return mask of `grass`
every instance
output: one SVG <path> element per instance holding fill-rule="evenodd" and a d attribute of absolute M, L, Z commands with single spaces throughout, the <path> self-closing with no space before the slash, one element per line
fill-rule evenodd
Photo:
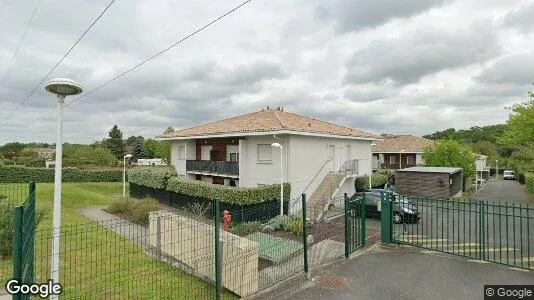
<path fill-rule="evenodd" d="M 106 211 L 112 214 L 117 214 L 126 218 L 131 221 L 135 223 L 146 227 L 149 223 L 149 216 L 150 212 L 160 210 L 161 208 L 159 204 L 155 199 L 147 198 L 139 200 L 135 200 L 130 198 L 124 198 L 119 200 L 115 200 L 107 207 Z"/>
<path fill-rule="evenodd" d="M 63 298 L 147 298 L 151 299 L 162 298 L 188 299 L 192 298 L 214 298 L 214 287 L 197 278 L 184 273 L 179 269 L 158 261 L 147 255 L 142 247 L 132 242 L 79 214 L 78 209 L 94 206 L 106 206 L 112 203 L 112 199 L 120 197 L 122 190 L 122 183 L 63 183 L 62 195 L 61 278 L 60 282 L 64 288 Z M 36 261 L 35 272 L 37 281 L 44 281 L 50 277 L 50 259 L 49 255 L 51 247 L 50 229 L 53 223 L 50 216 L 37 227 L 35 255 Z M 37 206 L 53 211 L 53 183 L 39 183 L 37 187 Z M 0 280 L 5 281 L 11 276 L 11 261 L 4 260 L 0 265 Z M 232 299 L 233 295 L 224 292 L 223 298 Z"/>

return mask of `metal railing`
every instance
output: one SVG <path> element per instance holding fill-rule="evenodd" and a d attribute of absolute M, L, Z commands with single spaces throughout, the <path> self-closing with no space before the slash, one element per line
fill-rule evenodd
<path fill-rule="evenodd" d="M 186 171 L 196 172 L 200 173 L 217 174 L 223 174 L 237 176 L 239 175 L 239 162 L 222 161 L 200 160 L 186 160 Z"/>
<path fill-rule="evenodd" d="M 358 170 L 359 166 L 357 158 L 352 160 L 349 160 L 344 162 L 341 167 L 339 171 L 343 173 L 345 176 L 350 175 L 358 174 Z"/>
<path fill-rule="evenodd" d="M 525 269 L 534 270 L 534 262 L 533 258 L 534 248 L 533 228 L 534 220 L 534 207 L 527 204 L 484 201 L 461 202 L 451 199 L 408 197 L 402 196 L 394 202 L 389 201 L 391 216 L 389 220 L 392 231 L 392 242 L 414 246 L 430 250 L 452 254 L 474 259 L 497 263 Z"/>

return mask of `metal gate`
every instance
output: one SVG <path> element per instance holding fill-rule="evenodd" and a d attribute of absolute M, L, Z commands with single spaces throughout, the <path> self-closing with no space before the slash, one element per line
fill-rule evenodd
<path fill-rule="evenodd" d="M 443 199 L 396 196 L 390 197 L 388 206 L 389 218 L 382 218 L 383 225 L 390 228 L 390 242 L 404 244 L 429 250 L 447 253 L 461 256 L 476 260 L 481 260 L 525 269 L 534 270 L 534 207 L 524 204 L 487 201 L 478 201 L 460 202 L 454 199 Z M 381 233 L 388 235 L 387 230 Z"/>
<path fill-rule="evenodd" d="M 355 195 L 349 198 L 345 195 L 345 243 L 345 257 L 347 257 L 356 250 L 365 246 L 366 233 L 365 222 L 365 195 Z"/>
<path fill-rule="evenodd" d="M 13 259 L 13 278 L 24 284 L 32 284 L 34 281 L 34 254 L 35 224 L 35 203 L 36 199 L 35 194 L 35 183 L 31 182 L 29 185 L 29 195 L 25 202 L 21 206 L 15 207 L 14 230 Z M 28 294 L 24 295 L 13 295 L 13 299 L 30 299 L 31 295 Z"/>

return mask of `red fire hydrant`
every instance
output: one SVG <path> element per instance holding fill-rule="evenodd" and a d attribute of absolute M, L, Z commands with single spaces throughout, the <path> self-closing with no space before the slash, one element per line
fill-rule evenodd
<path fill-rule="evenodd" d="M 228 231 L 231 223 L 231 215 L 228 210 L 224 210 L 223 213 L 223 229 L 224 231 Z"/>

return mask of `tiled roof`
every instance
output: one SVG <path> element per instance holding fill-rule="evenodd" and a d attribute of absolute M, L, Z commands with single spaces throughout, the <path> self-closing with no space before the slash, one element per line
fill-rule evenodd
<path fill-rule="evenodd" d="M 373 146 L 372 150 L 374 153 L 393 152 L 400 152 L 403 150 L 408 153 L 412 152 L 423 152 L 426 147 L 432 146 L 434 142 L 430 140 L 420 137 L 409 135 L 399 135 L 387 136 L 383 135 L 381 141 L 377 141 L 375 146 Z"/>
<path fill-rule="evenodd" d="M 342 126 L 302 116 L 285 111 L 281 108 L 269 108 L 259 111 L 215 122 L 181 130 L 176 131 L 160 136 L 162 138 L 203 136 L 210 135 L 250 133 L 255 133 L 286 130 L 311 133 L 368 138 L 374 138 L 379 139 L 379 136 Z"/>

